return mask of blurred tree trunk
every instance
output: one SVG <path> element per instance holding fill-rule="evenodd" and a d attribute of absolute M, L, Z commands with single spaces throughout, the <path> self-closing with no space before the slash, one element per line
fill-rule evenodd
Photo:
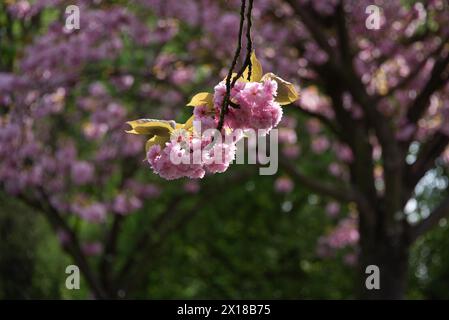
<path fill-rule="evenodd" d="M 394 227 L 387 232 L 382 227 L 372 228 L 368 226 L 362 218 L 359 227 L 360 233 L 359 272 L 358 284 L 359 288 L 358 293 L 358 297 L 362 299 L 404 299 L 405 297 L 408 272 L 408 264 L 410 243 L 407 236 L 407 228 L 402 227 L 402 222 L 395 223 Z M 379 270 L 379 289 L 371 289 L 367 288 L 367 278 L 374 273 L 367 270 L 370 265 L 378 266 Z M 382 216 L 381 212 L 378 216 Z"/>
<path fill-rule="evenodd" d="M 348 164 L 351 180 L 342 196 L 340 186 L 323 185 L 319 180 L 313 181 L 309 178 L 290 170 L 305 185 L 317 193 L 332 197 L 342 202 L 352 202 L 357 204 L 359 215 L 360 253 L 359 254 L 359 294 L 360 298 L 379 299 L 404 299 L 410 245 L 419 237 L 437 225 L 441 219 L 449 216 L 449 200 L 448 196 L 425 218 L 415 224 L 408 223 L 404 208 L 408 200 L 413 198 L 416 185 L 435 164 L 449 144 L 449 135 L 438 131 L 427 137 L 426 141 L 420 141 L 414 132 L 410 137 L 399 139 L 398 135 L 401 131 L 401 126 L 397 123 L 404 123 L 413 128 L 418 126 L 420 120 L 426 115 L 432 96 L 443 88 L 449 81 L 446 70 L 449 65 L 449 54 L 443 45 L 430 52 L 425 61 L 431 58 L 435 60 L 429 76 L 413 100 L 407 105 L 402 107 L 406 112 L 395 121 L 393 117 L 382 112 L 380 103 L 382 96 L 379 92 L 374 94 L 369 91 L 356 67 L 356 59 L 359 49 L 348 30 L 349 24 L 344 2 L 339 1 L 332 19 L 319 19 L 319 15 L 313 7 L 293 0 L 285 0 L 293 9 L 297 17 L 310 34 L 310 40 L 327 55 L 327 61 L 312 66 L 319 78 L 322 89 L 331 99 L 336 118 L 332 121 L 322 118 L 322 114 L 306 110 L 308 115 L 317 118 L 336 134 L 336 138 L 350 147 L 354 156 L 353 162 Z M 365 286 L 366 275 L 365 270 L 368 265 L 377 265 L 380 270 L 380 289 L 367 290 Z M 348 93 L 364 114 L 357 120 L 345 105 L 344 96 Z M 411 146 L 416 140 L 421 143 L 416 160 L 411 165 L 406 160 Z M 412 72 L 410 77 L 403 79 L 405 87 L 418 76 L 424 65 L 417 65 L 417 72 Z M 383 187 L 376 186 L 375 176 L 376 168 L 380 168 L 381 164 Z M 382 151 L 379 163 L 373 157 L 373 149 L 374 143 Z M 298 52 L 305 52 L 305 47 L 302 43 L 297 43 Z M 391 95 L 401 87 L 390 87 L 387 93 Z M 335 46 L 328 40 L 334 36 Z M 378 65 L 373 67 L 380 68 L 385 61 L 381 61 Z M 442 40 L 442 44 L 447 43 L 447 37 Z M 373 143 L 373 137 L 377 142 Z"/>

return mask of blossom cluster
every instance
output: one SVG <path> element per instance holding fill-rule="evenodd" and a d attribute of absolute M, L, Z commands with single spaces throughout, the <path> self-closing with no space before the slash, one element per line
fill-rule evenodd
<path fill-rule="evenodd" d="M 141 134 L 147 134 L 151 136 L 147 143 L 147 159 L 153 171 L 164 179 L 171 180 L 186 177 L 193 179 L 204 177 L 206 173 L 221 173 L 227 170 L 230 164 L 234 159 L 236 151 L 236 145 L 249 129 L 258 134 L 265 135 L 280 123 L 283 114 L 281 104 L 288 104 L 294 102 L 298 96 L 293 85 L 272 74 L 267 74 L 262 77 L 262 70 L 259 62 L 253 52 L 251 63 L 254 70 L 253 75 L 247 79 L 240 77 L 235 82 L 228 93 L 226 81 L 220 82 L 214 89 L 214 94 L 208 93 L 200 93 L 194 96 L 188 105 L 194 107 L 193 116 L 184 124 L 178 124 L 168 121 L 148 120 L 144 119 L 128 122 L 132 128 L 128 133 Z M 226 112 L 222 115 L 224 103 L 227 99 L 231 102 Z M 278 96 L 278 89 L 281 85 L 285 95 Z M 224 115 L 223 127 L 219 128 L 220 118 Z"/>
<path fill-rule="evenodd" d="M 225 123 L 232 129 L 247 129 L 262 130 L 262 133 L 268 133 L 274 127 L 278 125 L 282 117 L 282 109 L 279 104 L 274 100 L 277 93 L 277 83 L 273 80 L 266 80 L 261 83 L 257 82 L 238 82 L 231 92 L 231 100 L 237 104 L 240 108 L 231 108 L 226 117 Z M 215 87 L 214 104 L 215 108 L 219 111 L 226 91 L 226 85 L 222 82 Z"/>
<path fill-rule="evenodd" d="M 154 172 L 158 174 L 163 178 L 170 180 L 184 177 L 193 178 L 203 178 L 206 173 L 221 173 L 227 170 L 230 164 L 235 159 L 236 145 L 243 136 L 245 130 L 252 129 L 263 135 L 267 134 L 273 127 L 277 126 L 282 117 L 282 108 L 275 100 L 277 92 L 277 83 L 273 80 L 266 80 L 262 82 L 248 82 L 238 81 L 231 91 L 230 98 L 239 108 L 230 108 L 225 118 L 224 127 L 214 138 L 204 132 L 213 131 L 218 125 L 222 104 L 226 94 L 226 85 L 224 81 L 218 84 L 215 88 L 212 108 L 206 104 L 196 106 L 193 113 L 193 128 L 191 132 L 181 128 L 181 134 L 172 134 L 171 140 L 161 147 L 159 144 L 154 145 L 147 151 L 147 158 Z M 179 158 L 178 162 L 173 158 Z"/>
<path fill-rule="evenodd" d="M 206 173 L 221 173 L 227 170 L 235 155 L 236 147 L 234 143 L 214 143 L 211 139 L 196 137 L 188 137 L 188 140 L 180 141 L 171 141 L 167 143 L 163 149 L 160 145 L 155 145 L 150 148 L 147 154 L 147 159 L 155 173 L 159 174 L 163 179 L 171 180 L 183 177 L 187 177 L 192 179 L 199 178 L 203 178 Z"/>
<path fill-rule="evenodd" d="M 353 265 L 355 262 L 355 256 L 351 249 L 357 248 L 360 236 L 357 227 L 357 220 L 355 215 L 350 215 L 347 217 L 343 218 L 331 232 L 327 235 L 322 236 L 318 239 L 317 248 L 317 255 L 323 258 L 333 256 L 336 250 L 347 248 L 350 248 L 349 252 L 344 257 L 344 261 L 349 265 Z M 328 212 L 340 209 L 329 207 Z M 335 207 L 335 204 L 331 205 Z"/>
<path fill-rule="evenodd" d="M 63 19 L 50 20 L 46 32 L 37 34 L 20 50 L 15 64 L 17 70 L 2 69 L 0 73 L 0 129 L 0 185 L 8 193 L 14 195 L 23 194 L 46 203 L 61 214 L 71 213 L 83 220 L 92 223 L 105 223 L 110 214 L 125 215 L 135 212 L 142 207 L 144 201 L 158 196 L 161 191 L 160 185 L 137 182 L 137 170 L 132 169 L 141 161 L 137 156 L 145 142 L 140 137 L 123 135 L 124 121 L 133 110 L 113 93 L 130 89 L 134 80 L 124 63 L 118 71 L 112 70 L 104 73 L 102 61 L 114 61 L 128 50 L 127 45 L 137 49 L 162 40 L 156 37 L 149 37 L 152 31 L 163 31 L 165 26 L 149 27 L 130 10 L 116 6 L 95 7 L 90 0 L 73 1 L 81 8 L 81 29 L 74 32 L 65 31 Z M 47 7 L 51 7 L 63 15 L 67 1 L 51 0 L 38 0 L 31 2 L 22 0 L 6 6 L 15 19 L 25 19 L 24 23 L 32 23 L 31 19 Z M 115 178 L 124 165 L 126 158 L 126 167 L 123 181 Z M 116 187 L 113 192 L 106 192 L 112 184 Z"/>

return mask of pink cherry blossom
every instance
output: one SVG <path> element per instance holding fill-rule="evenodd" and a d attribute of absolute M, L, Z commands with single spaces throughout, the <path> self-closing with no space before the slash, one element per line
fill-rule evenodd
<path fill-rule="evenodd" d="M 264 130 L 265 134 L 278 125 L 282 117 L 282 109 L 278 103 L 274 99 L 276 95 L 277 87 L 277 83 L 272 80 L 266 80 L 262 83 L 254 82 L 237 82 L 231 93 L 231 101 L 234 101 L 240 107 L 237 109 L 231 108 L 225 118 L 225 124 L 232 129 L 245 129 Z M 225 92 L 225 84 L 222 82 L 215 87 L 214 102 L 216 109 L 220 111 Z"/>
<path fill-rule="evenodd" d="M 187 193 L 195 194 L 199 192 L 200 188 L 200 186 L 198 182 L 194 180 L 191 180 L 184 183 L 183 188 Z"/>
<path fill-rule="evenodd" d="M 275 184 L 275 190 L 279 193 L 289 193 L 293 190 L 294 186 L 294 182 L 288 177 L 280 177 L 276 179 Z"/>
<path fill-rule="evenodd" d="M 94 169 L 93 165 L 86 161 L 78 161 L 73 164 L 71 170 L 71 177 L 73 182 L 77 185 L 81 185 L 89 183 L 92 179 L 94 174 Z"/>
<path fill-rule="evenodd" d="M 103 246 L 101 242 L 100 242 L 94 241 L 96 242 L 86 242 L 82 244 L 82 252 L 88 256 L 92 256 L 99 255 L 103 250 Z"/>
<path fill-rule="evenodd" d="M 336 217 L 339 214 L 340 210 L 340 205 L 338 202 L 332 201 L 327 204 L 325 209 L 328 216 L 332 218 Z"/>

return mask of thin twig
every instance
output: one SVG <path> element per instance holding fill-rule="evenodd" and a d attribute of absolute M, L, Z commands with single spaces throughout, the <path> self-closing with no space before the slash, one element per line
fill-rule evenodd
<path fill-rule="evenodd" d="M 247 14 L 247 34 L 246 32 L 247 40 L 247 52 L 248 68 L 248 73 L 247 80 L 250 81 L 252 72 L 252 65 L 251 61 L 252 47 L 251 30 L 252 24 L 252 16 L 253 0 L 249 0 L 249 6 Z"/>
<path fill-rule="evenodd" d="M 247 39 L 247 51 L 246 56 L 242 65 L 240 69 L 237 73 L 232 82 L 231 87 L 232 88 L 240 77 L 241 77 L 246 69 L 247 66 L 248 68 L 248 74 L 247 78 L 248 82 L 251 78 L 252 70 L 251 56 L 252 52 L 252 43 L 251 34 L 252 20 L 251 20 L 253 4 L 253 0 L 250 0 L 249 7 L 247 13 L 247 31 L 246 35 Z"/>
<path fill-rule="evenodd" d="M 243 33 L 243 28 L 245 17 L 246 0 L 242 0 L 240 15 L 240 24 L 239 29 L 238 44 L 234 56 L 233 60 L 226 79 L 226 93 L 222 103 L 220 117 L 219 122 L 217 128 L 218 131 L 221 131 L 224 121 L 224 116 L 228 109 L 230 97 L 231 89 L 231 80 L 233 71 L 237 63 L 237 60 L 240 55 L 241 47 L 241 41 Z"/>

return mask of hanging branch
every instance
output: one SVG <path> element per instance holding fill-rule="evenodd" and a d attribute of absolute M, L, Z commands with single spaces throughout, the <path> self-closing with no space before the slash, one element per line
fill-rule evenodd
<path fill-rule="evenodd" d="M 248 22 L 246 35 L 247 39 L 247 51 L 244 63 L 239 71 L 236 76 L 232 79 L 233 72 L 240 54 L 242 46 L 243 27 L 244 27 L 245 20 L 246 0 L 242 0 L 240 14 L 240 23 L 238 37 L 238 42 L 234 57 L 226 79 L 226 92 L 222 103 L 219 122 L 217 128 L 218 132 L 222 130 L 224 121 L 224 117 L 227 112 L 230 105 L 235 108 L 239 107 L 230 101 L 231 90 L 234 86 L 238 78 L 240 78 L 244 71 L 247 66 L 249 66 L 248 81 L 252 72 L 251 59 L 252 46 L 251 33 L 251 28 L 252 24 L 251 19 L 253 4 L 253 0 L 249 0 L 249 5 L 246 18 Z"/>
<path fill-rule="evenodd" d="M 249 0 L 249 6 L 246 19 L 247 19 L 247 28 L 246 32 L 247 44 L 247 51 L 245 59 L 243 64 L 241 68 L 234 79 L 233 80 L 231 87 L 233 87 L 238 79 L 242 76 L 247 66 L 248 68 L 248 73 L 247 80 L 249 81 L 251 77 L 252 71 L 251 55 L 252 53 L 252 43 L 251 34 L 252 20 L 251 18 L 252 16 L 253 0 Z"/>
<path fill-rule="evenodd" d="M 247 51 L 246 62 L 248 65 L 248 73 L 247 80 L 250 81 L 252 72 L 252 65 L 251 61 L 252 47 L 251 30 L 252 24 L 252 16 L 253 0 L 249 0 L 249 6 L 247 14 L 247 34 L 246 32 L 247 40 Z"/>

